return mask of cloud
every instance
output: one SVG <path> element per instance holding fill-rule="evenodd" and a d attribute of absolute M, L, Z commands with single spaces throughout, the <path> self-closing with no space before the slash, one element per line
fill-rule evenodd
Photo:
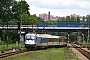
<path fill-rule="evenodd" d="M 44 8 L 57 9 L 90 9 L 89 5 L 90 7 L 90 1 L 88 0 L 87 1 L 85 0 L 80 1 L 82 0 L 26 0 L 30 6 L 36 6 L 34 7 Z"/>
<path fill-rule="evenodd" d="M 30 9 L 30 13 L 33 14 L 37 14 L 35 15 L 39 16 L 39 14 L 46 13 L 47 15 L 50 10 L 51 14 L 51 15 L 58 16 L 66 16 L 71 14 L 75 14 L 84 16 L 90 13 L 87 12 L 90 12 L 89 10 L 85 10 L 73 9 L 60 9 L 62 10 L 58 9 L 54 9 L 44 8 L 40 8 L 33 6 L 31 6 Z"/>
<path fill-rule="evenodd" d="M 81 8 L 86 9 L 90 9 L 90 2 L 80 2 L 79 5 Z"/>
<path fill-rule="evenodd" d="M 30 13 L 32 14 L 36 14 L 38 16 L 40 15 L 38 14 L 47 13 L 47 15 L 49 10 L 51 13 L 51 15 L 58 16 L 66 16 L 71 14 L 75 14 L 84 16 L 88 14 L 90 14 L 89 11 L 90 13 L 90 0 L 24 0 L 27 1 L 27 2 L 30 6 Z M 19 0 L 19 1 L 20 1 L 21 0 Z"/>

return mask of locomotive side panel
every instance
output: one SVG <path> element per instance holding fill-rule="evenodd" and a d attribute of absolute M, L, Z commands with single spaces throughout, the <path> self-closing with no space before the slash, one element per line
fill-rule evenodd
<path fill-rule="evenodd" d="M 41 46 L 41 42 L 40 44 L 41 40 L 41 37 L 37 37 L 36 40 L 37 38 L 36 42 L 36 46 Z"/>

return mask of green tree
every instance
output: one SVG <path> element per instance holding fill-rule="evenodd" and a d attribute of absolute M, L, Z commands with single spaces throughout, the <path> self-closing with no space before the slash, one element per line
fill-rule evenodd
<path fill-rule="evenodd" d="M 80 17 L 77 17 L 77 23 L 80 23 Z"/>
<path fill-rule="evenodd" d="M 12 0 L 0 0 L 0 18 L 4 24 L 7 24 L 9 20 L 9 23 L 11 19 L 12 21 L 19 20 L 20 22 L 21 16 L 21 11 L 23 15 L 23 13 L 30 14 L 29 11 L 29 6 L 25 0 L 20 1 Z M 15 20 L 13 20 L 14 18 Z"/>
<path fill-rule="evenodd" d="M 29 6 L 25 0 L 24 0 L 17 2 L 18 1 L 14 1 L 12 8 L 13 16 L 14 19 L 19 20 L 21 19 L 21 13 L 24 14 L 22 13 L 30 14 L 29 11 Z"/>
<path fill-rule="evenodd" d="M 38 17 L 38 21 L 37 24 L 42 24 L 46 22 L 42 19 L 42 18 Z"/>
<path fill-rule="evenodd" d="M 85 16 L 83 16 L 83 21 L 85 21 Z"/>
<path fill-rule="evenodd" d="M 90 23 L 90 15 L 86 15 L 87 22 Z"/>
<path fill-rule="evenodd" d="M 38 20 L 37 16 L 34 14 L 35 15 L 30 15 L 29 20 L 30 18 L 30 24 L 33 24 L 31 25 L 36 24 L 37 24 Z"/>
<path fill-rule="evenodd" d="M 69 25 L 70 21 L 70 16 L 66 16 L 66 20 L 68 23 Z"/>
<path fill-rule="evenodd" d="M 66 23 L 66 18 L 65 17 L 61 17 L 58 19 L 59 23 Z"/>
<path fill-rule="evenodd" d="M 37 16 L 34 14 L 35 15 L 30 15 L 29 20 L 30 18 L 30 23 L 32 26 L 32 30 L 34 33 L 33 26 L 33 25 L 37 24 L 38 20 Z"/>
<path fill-rule="evenodd" d="M 8 35 L 9 37 L 8 42 L 9 44 L 14 43 L 16 43 L 16 41 L 21 41 L 19 39 L 19 35 L 16 30 L 11 30 L 7 33 L 10 33 Z M 17 37 L 17 38 L 16 39 L 16 37 Z"/>
<path fill-rule="evenodd" d="M 8 21 L 8 24 L 14 25 L 18 23 L 19 21 L 15 19 L 10 19 L 12 20 Z"/>
<path fill-rule="evenodd" d="M 0 24 L 2 24 L 2 19 L 0 19 Z"/>
<path fill-rule="evenodd" d="M 30 15 L 25 13 L 23 13 L 22 16 L 22 24 L 30 24 L 31 23 L 29 17 L 30 19 Z"/>
<path fill-rule="evenodd" d="M 84 25 L 85 22 L 85 17 L 84 15 L 82 19 L 84 19 L 82 21 Z"/>
<path fill-rule="evenodd" d="M 2 43 L 1 37 L 0 36 L 0 46 Z"/>
<path fill-rule="evenodd" d="M 1 18 L 3 23 L 4 23 L 10 20 L 11 16 L 12 16 L 11 11 L 12 2 L 14 1 L 10 0 L 0 0 L 0 20 Z"/>
<path fill-rule="evenodd" d="M 14 43 L 17 41 L 19 41 L 19 35 L 16 30 L 9 30 L 8 33 L 8 42 L 9 44 Z M 2 33 L 0 34 L 1 36 L 1 40 L 5 42 L 6 44 L 7 42 L 7 31 L 6 30 L 2 30 Z"/>
<path fill-rule="evenodd" d="M 71 18 L 71 23 L 76 23 L 77 17 L 76 17 L 72 15 Z"/>
<path fill-rule="evenodd" d="M 32 25 L 37 24 L 38 20 L 38 17 L 34 14 L 35 15 L 30 15 L 25 13 L 23 14 L 22 15 L 22 24 L 31 24 Z"/>
<path fill-rule="evenodd" d="M 25 13 L 30 15 L 29 10 L 29 6 L 25 0 L 21 1 L 11 0 L 0 0 L 0 24 L 16 24 L 20 21 L 21 17 L 21 9 L 23 14 L 24 13 Z M 0 35 L 2 37 L 2 41 L 3 39 L 6 43 L 7 41 L 7 37 L 8 35 L 8 40 L 11 44 L 12 40 L 14 42 L 17 40 L 19 40 L 17 31 L 16 30 L 14 31 L 7 30 L 9 31 L 5 30 L 3 30 L 2 34 L 0 31 L 1 34 Z M 22 2 L 22 6 L 21 4 Z"/>
<path fill-rule="evenodd" d="M 57 24 L 57 21 L 51 20 L 47 21 L 46 22 L 46 23 L 52 25 Z"/>

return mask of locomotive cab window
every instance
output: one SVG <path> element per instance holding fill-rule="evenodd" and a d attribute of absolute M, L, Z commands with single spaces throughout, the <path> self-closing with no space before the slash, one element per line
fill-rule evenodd
<path fill-rule="evenodd" d="M 34 36 L 27 35 L 27 40 L 33 40 L 34 38 Z"/>

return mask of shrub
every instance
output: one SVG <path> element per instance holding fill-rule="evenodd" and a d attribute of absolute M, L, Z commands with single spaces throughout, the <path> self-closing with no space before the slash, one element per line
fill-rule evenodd
<path fill-rule="evenodd" d="M 2 40 L 0 40 L 0 46 L 2 44 Z"/>

